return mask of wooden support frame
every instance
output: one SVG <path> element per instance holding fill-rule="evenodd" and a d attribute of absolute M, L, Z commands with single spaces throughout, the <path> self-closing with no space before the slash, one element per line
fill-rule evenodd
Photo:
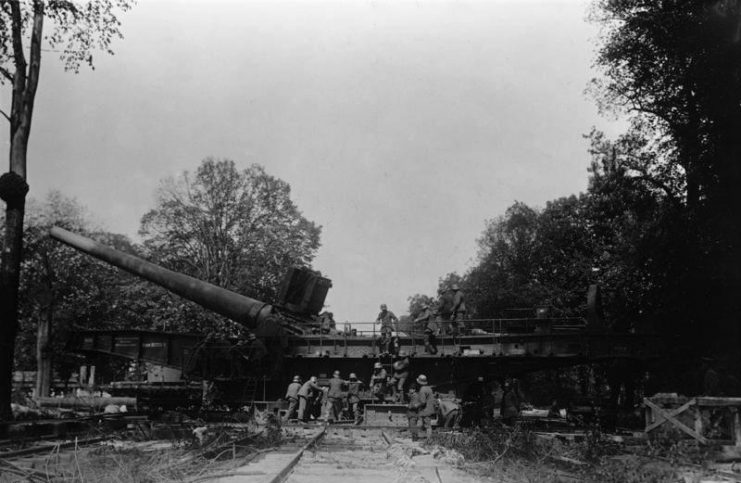
<path fill-rule="evenodd" d="M 657 428 L 667 422 L 671 423 L 673 426 L 687 434 L 702 444 L 707 444 L 708 440 L 700 434 L 701 428 L 695 428 L 699 430 L 694 430 L 690 428 L 675 417 L 696 405 L 696 399 L 692 399 L 678 408 L 670 410 L 662 408 L 651 401 L 647 398 L 644 398 L 644 404 L 651 409 L 657 420 L 653 423 L 646 427 L 645 433 L 647 433 Z"/>

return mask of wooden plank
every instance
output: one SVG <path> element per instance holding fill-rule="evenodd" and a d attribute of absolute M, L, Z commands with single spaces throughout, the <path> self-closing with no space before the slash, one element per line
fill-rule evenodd
<path fill-rule="evenodd" d="M 660 415 L 666 419 L 666 421 L 670 422 L 679 429 L 698 441 L 703 444 L 707 444 L 707 439 L 702 436 L 691 429 L 678 420 L 673 416 L 668 413 L 662 408 L 658 406 L 645 397 L 643 402 L 652 409 L 657 412 L 657 415 Z"/>
<path fill-rule="evenodd" d="M 697 405 L 704 407 L 735 407 L 741 406 L 741 397 L 696 397 Z"/>

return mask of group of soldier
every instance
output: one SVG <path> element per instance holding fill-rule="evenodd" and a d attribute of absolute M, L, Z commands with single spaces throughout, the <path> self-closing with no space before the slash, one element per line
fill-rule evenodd
<path fill-rule="evenodd" d="M 463 322 L 466 312 L 466 307 L 463 293 L 457 284 L 452 284 L 449 289 L 452 293 L 452 305 L 448 327 L 444 330 L 441 326 L 442 321 L 439 313 L 434 312 L 428 303 L 423 305 L 419 314 L 414 320 L 414 325 L 423 325 L 425 352 L 431 354 L 437 354 L 437 336 L 443 332 L 447 332 L 454 337 L 458 336 L 461 332 Z M 398 340 L 393 335 L 397 330 L 399 320 L 393 312 L 389 310 L 386 304 L 382 304 L 375 323 L 381 325 L 379 344 L 382 353 L 391 354 L 399 354 Z"/>
<path fill-rule="evenodd" d="M 296 375 L 288 386 L 285 399 L 290 403 L 285 418 L 287 420 L 297 419 L 305 423 L 312 418 L 318 419 L 322 417 L 328 421 L 335 421 L 340 420 L 346 403 L 354 418 L 356 423 L 361 423 L 361 417 L 359 405 L 361 387 L 364 383 L 352 372 L 347 380 L 341 378 L 341 371 L 334 371 L 332 378 L 328 380 L 327 386 L 320 386 L 316 376 L 311 376 L 306 382 L 302 382 L 301 377 Z"/>
<path fill-rule="evenodd" d="M 460 401 L 448 398 L 439 398 L 433 391 L 425 374 L 420 374 L 405 388 L 409 375 L 409 362 L 403 354 L 393 365 L 393 375 L 389 376 L 387 371 L 380 362 L 375 362 L 368 386 L 353 373 L 346 379 L 342 379 L 340 371 L 334 371 L 332 378 L 321 385 L 315 375 L 304 382 L 298 374 L 289 385 L 285 397 L 289 404 L 285 419 L 307 422 L 311 419 L 331 421 L 348 420 L 342 417 L 346 410 L 350 419 L 357 424 L 362 423 L 361 392 L 368 387 L 373 401 L 385 404 L 389 391 L 395 404 L 406 404 L 409 429 L 413 439 L 417 439 L 420 427 L 425 431 L 428 439 L 432 431 L 432 419 L 437 415 L 437 426 L 445 428 L 484 426 L 491 422 L 495 404 L 493 393 L 482 377 L 471 383 Z M 512 425 L 519 416 L 522 396 L 515 379 L 502 384 L 501 405 L 502 422 L 506 425 Z"/>

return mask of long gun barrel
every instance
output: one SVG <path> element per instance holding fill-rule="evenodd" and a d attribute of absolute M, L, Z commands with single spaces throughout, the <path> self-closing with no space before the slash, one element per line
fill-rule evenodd
<path fill-rule="evenodd" d="M 174 293 L 203 307 L 228 318 L 255 331 L 258 336 L 264 337 L 282 335 L 282 328 L 272 315 L 273 311 L 272 306 L 189 276 L 169 270 L 150 262 L 99 243 L 93 240 L 58 227 L 53 227 L 50 231 L 51 237 L 73 248 L 163 287 Z"/>

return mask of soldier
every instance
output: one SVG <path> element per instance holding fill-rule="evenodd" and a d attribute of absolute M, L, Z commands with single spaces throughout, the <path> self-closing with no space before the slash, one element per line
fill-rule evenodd
<path fill-rule="evenodd" d="M 339 420 L 343 409 L 343 401 L 345 397 L 345 394 L 343 390 L 345 386 L 345 381 L 340 378 L 340 371 L 334 371 L 333 376 L 329 381 L 329 389 L 327 395 L 329 407 L 328 408 L 328 421 L 332 421 Z"/>
<path fill-rule="evenodd" d="M 438 399 L 438 419 L 440 427 L 458 429 L 459 427 L 461 416 L 460 406 L 456 401 L 448 399 Z"/>
<path fill-rule="evenodd" d="M 360 391 L 363 384 L 362 381 L 359 381 L 355 373 L 350 373 L 348 382 L 347 383 L 348 390 L 347 394 L 348 398 L 348 405 L 352 410 L 356 426 L 360 424 L 362 419 L 359 406 L 360 400 Z"/>
<path fill-rule="evenodd" d="M 300 376 L 296 375 L 293 379 L 292 383 L 288 386 L 285 398 L 289 401 L 289 406 L 285 418 L 286 421 L 290 420 L 295 418 L 297 410 L 299 397 L 298 394 L 301 387 L 301 383 Z"/>
<path fill-rule="evenodd" d="M 386 304 L 382 304 L 380 307 L 380 312 L 375 322 L 381 324 L 381 339 L 378 341 L 383 353 L 389 353 L 392 333 L 397 331 L 396 324 L 398 323 L 398 319 L 395 314 L 388 309 Z"/>
<path fill-rule="evenodd" d="M 375 362 L 373 372 L 371 378 L 371 386 L 373 395 L 382 403 L 385 402 L 385 396 L 387 385 L 387 374 L 385 370 L 380 362 Z"/>
<path fill-rule="evenodd" d="M 258 339 L 254 333 L 249 333 L 248 338 L 248 346 L 247 348 L 248 358 L 250 362 L 258 366 L 262 364 L 265 357 L 267 356 L 268 352 L 266 347 L 262 340 Z"/>
<path fill-rule="evenodd" d="M 415 324 L 423 324 L 425 352 L 431 354 L 437 354 L 437 340 L 436 336 L 438 329 L 437 322 L 436 322 L 428 304 L 422 306 L 422 310 L 419 315 L 414 321 Z"/>
<path fill-rule="evenodd" d="M 518 385 L 517 380 L 513 379 L 506 384 L 502 400 L 501 414 L 504 424 L 509 426 L 513 425 L 515 421 L 520 414 L 521 396 Z"/>
<path fill-rule="evenodd" d="M 307 382 L 303 384 L 298 392 L 299 406 L 298 415 L 298 419 L 305 422 L 309 419 L 309 414 L 312 410 L 314 405 L 314 400 L 321 389 L 318 385 L 316 376 L 312 376 Z"/>
<path fill-rule="evenodd" d="M 428 440 L 431 438 L 432 432 L 431 420 L 432 416 L 436 414 L 436 400 L 433 392 L 431 388 L 428 384 L 427 377 L 421 373 L 416 380 L 420 387 L 419 392 L 419 402 L 420 406 L 419 413 L 419 417 L 422 421 L 422 427 L 426 429 L 426 435 Z"/>
<path fill-rule="evenodd" d="M 466 308 L 463 294 L 457 284 L 452 284 L 451 289 L 453 292 L 453 306 L 451 314 L 451 334 L 454 336 L 458 335 L 462 327 L 466 311 Z"/>
<path fill-rule="evenodd" d="M 486 387 L 483 376 L 478 376 L 476 381 L 471 383 L 463 394 L 463 400 L 465 408 L 465 426 L 478 427 L 482 425 L 482 420 L 484 417 L 484 399 L 486 391 Z"/>
<path fill-rule="evenodd" d="M 409 374 L 409 370 L 410 362 L 408 357 L 404 351 L 400 351 L 398 360 L 393 363 L 393 376 L 391 380 L 392 385 L 393 397 L 396 402 L 404 402 L 404 390 Z"/>
<path fill-rule="evenodd" d="M 322 334 L 336 334 L 336 323 L 333 318 L 333 313 L 326 311 L 319 315 L 320 326 L 320 330 Z"/>
<path fill-rule="evenodd" d="M 413 382 L 410 387 L 409 391 L 407 395 L 409 400 L 407 413 L 409 428 L 412 440 L 415 441 L 418 439 L 418 427 L 419 413 L 421 406 L 419 396 L 419 385 L 415 382 Z"/>
<path fill-rule="evenodd" d="M 249 342 L 245 340 L 241 340 L 229 349 L 229 357 L 231 368 L 230 378 L 239 378 L 243 377 L 243 366 L 245 361 L 249 359 L 247 355 Z"/>

